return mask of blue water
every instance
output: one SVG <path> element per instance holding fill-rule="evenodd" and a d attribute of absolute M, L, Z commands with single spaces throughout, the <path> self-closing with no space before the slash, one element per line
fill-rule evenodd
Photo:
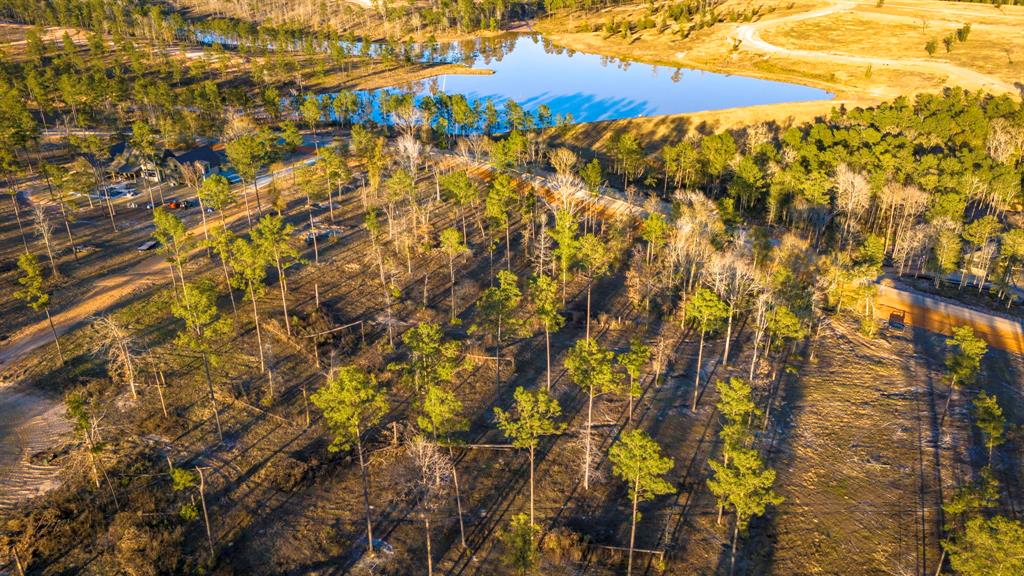
<path fill-rule="evenodd" d="M 490 99 L 500 108 L 503 101 L 513 99 L 530 112 L 543 104 L 549 107 L 553 116 L 571 114 L 576 123 L 713 110 L 756 105 L 830 99 L 833 95 L 827 91 L 795 84 L 681 68 L 677 69 L 616 60 L 601 56 L 547 47 L 538 35 L 520 35 L 514 42 L 514 47 L 497 56 L 475 52 L 471 62 L 472 68 L 486 68 L 494 71 L 493 75 L 445 75 L 404 87 L 423 95 L 439 90 L 451 94 L 464 94 L 467 99 L 481 101 Z"/>
<path fill-rule="evenodd" d="M 481 106 L 489 98 L 499 110 L 507 100 L 514 100 L 530 113 L 545 104 L 554 118 L 571 114 L 573 122 L 579 123 L 724 109 L 757 105 L 831 99 L 834 95 L 823 90 L 802 85 L 681 68 L 672 68 L 619 60 L 555 47 L 533 33 L 447 44 L 400 45 L 397 49 L 413 61 L 433 63 L 462 63 L 478 69 L 494 70 L 490 75 L 443 75 L 410 84 L 372 92 L 374 97 L 398 89 L 424 96 L 438 92 L 462 95 Z M 388 47 L 383 43 L 340 43 L 348 54 L 364 53 L 380 58 Z M 237 41 L 201 31 L 195 33 L 198 42 L 238 46 Z M 372 117 L 379 122 L 379 112 L 375 110 Z"/>

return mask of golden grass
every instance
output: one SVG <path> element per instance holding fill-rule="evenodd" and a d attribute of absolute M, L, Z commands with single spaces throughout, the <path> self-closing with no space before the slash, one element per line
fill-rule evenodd
<path fill-rule="evenodd" d="M 662 65 L 689 67 L 805 84 L 826 89 L 836 94 L 837 100 L 817 107 L 826 109 L 834 104 L 867 105 L 900 96 L 939 90 L 948 85 L 1010 91 L 1024 76 L 1024 7 L 1004 7 L 933 0 L 887 0 L 881 8 L 872 0 L 842 3 L 838 12 L 801 20 L 794 19 L 799 15 L 832 7 L 831 0 L 767 1 L 727 0 L 718 12 L 740 11 L 761 5 L 764 15 L 752 23 L 720 23 L 682 40 L 674 23 L 661 33 L 654 29 L 642 31 L 626 39 L 617 34 L 607 38 L 602 32 L 581 32 L 581 25 L 601 24 L 611 18 L 639 21 L 647 12 L 646 4 L 619 7 L 583 17 L 560 15 L 541 21 L 536 25 L 553 43 L 577 50 Z M 764 41 L 795 52 L 764 52 L 756 46 L 734 46 L 743 25 L 752 25 Z M 805 104 L 755 107 L 755 120 L 784 120 L 807 109 Z M 967 43 L 956 43 L 951 53 L 946 53 L 941 39 L 965 23 L 973 24 Z M 703 114 L 725 124 L 739 115 L 728 111 Z M 938 52 L 930 59 L 924 48 L 929 39 L 938 41 Z"/>
<path fill-rule="evenodd" d="M 972 22 L 969 15 L 952 15 L 948 18 L 938 19 L 922 12 L 916 16 L 904 9 L 890 11 L 883 9 L 835 14 L 815 19 L 781 24 L 762 33 L 762 38 L 774 44 L 789 48 L 822 51 L 831 51 L 864 56 L 883 56 L 889 58 L 928 58 L 925 46 L 928 41 L 935 40 L 939 45 L 938 50 L 932 58 L 1008 79 L 1020 79 L 1024 74 L 1024 18 L 1007 17 L 1007 22 L 1016 22 L 1017 26 L 1007 23 L 992 24 Z M 951 52 L 947 53 L 941 40 L 969 22 L 972 28 L 966 43 L 955 42 Z"/>

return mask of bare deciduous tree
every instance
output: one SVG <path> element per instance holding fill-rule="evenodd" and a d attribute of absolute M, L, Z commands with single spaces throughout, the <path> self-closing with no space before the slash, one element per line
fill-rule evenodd
<path fill-rule="evenodd" d="M 111 371 L 119 374 L 128 382 L 133 399 L 137 397 L 136 377 L 138 373 L 139 357 L 133 335 L 127 326 L 113 316 L 107 315 L 98 317 L 94 322 L 93 326 L 100 336 L 100 344 L 96 351 L 105 355 L 108 360 Z"/>
<path fill-rule="evenodd" d="M 859 221 L 869 206 L 871 194 L 870 186 L 865 176 L 861 173 L 854 170 L 844 163 L 840 163 L 837 167 L 834 179 L 836 208 L 845 215 L 842 239 L 844 242 L 851 224 Z"/>

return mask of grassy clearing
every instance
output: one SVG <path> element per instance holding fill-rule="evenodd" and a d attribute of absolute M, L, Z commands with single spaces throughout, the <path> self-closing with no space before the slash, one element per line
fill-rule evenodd
<path fill-rule="evenodd" d="M 696 32 L 684 41 L 674 23 L 659 32 L 657 28 L 636 32 L 628 38 L 588 30 L 612 19 L 638 21 L 648 12 L 645 4 L 620 7 L 584 16 L 558 16 L 538 22 L 537 28 L 555 43 L 577 50 L 670 66 L 692 67 L 806 84 L 834 91 L 838 100 L 850 104 L 872 103 L 897 96 L 937 90 L 950 83 L 976 89 L 983 81 L 977 73 L 991 76 L 990 84 L 1008 86 L 1021 78 L 1024 62 L 1024 37 L 1018 33 L 1024 26 L 1024 9 L 1017 7 L 995 7 L 928 0 L 902 0 L 877 6 L 875 2 L 837 5 L 834 12 L 802 20 L 801 15 L 814 11 L 830 10 L 831 2 L 769 2 L 756 5 L 775 10 L 749 23 L 723 22 Z M 744 27 L 753 28 L 764 41 L 797 53 L 778 51 L 771 52 L 737 41 Z M 973 25 L 967 42 L 955 44 L 951 53 L 946 53 L 941 39 L 967 22 Z M 786 107 L 762 108 L 760 119 L 783 119 L 790 115 Z M 752 3 L 726 1 L 718 12 L 749 9 Z M 935 58 L 928 58 L 924 44 L 933 38 L 939 44 Z M 931 61 L 922 67 L 921 60 Z M 914 60 L 903 64 L 895 61 Z"/>

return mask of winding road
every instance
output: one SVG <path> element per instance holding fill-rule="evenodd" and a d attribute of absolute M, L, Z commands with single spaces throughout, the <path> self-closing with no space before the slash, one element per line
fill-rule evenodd
<path fill-rule="evenodd" d="M 740 49 L 807 60 L 870 66 L 884 68 L 888 67 L 930 72 L 937 75 L 947 77 L 947 84 L 975 88 L 980 88 L 997 93 L 1004 92 L 1018 94 L 1021 90 L 1012 83 L 1004 81 L 996 77 L 940 60 L 920 58 L 890 58 L 856 55 L 832 51 L 818 51 L 787 48 L 764 40 L 760 35 L 762 30 L 782 24 L 826 17 L 834 14 L 853 11 L 859 4 L 848 0 L 835 0 L 827 7 L 807 12 L 740 25 L 737 29 L 737 39 L 741 41 Z"/>

